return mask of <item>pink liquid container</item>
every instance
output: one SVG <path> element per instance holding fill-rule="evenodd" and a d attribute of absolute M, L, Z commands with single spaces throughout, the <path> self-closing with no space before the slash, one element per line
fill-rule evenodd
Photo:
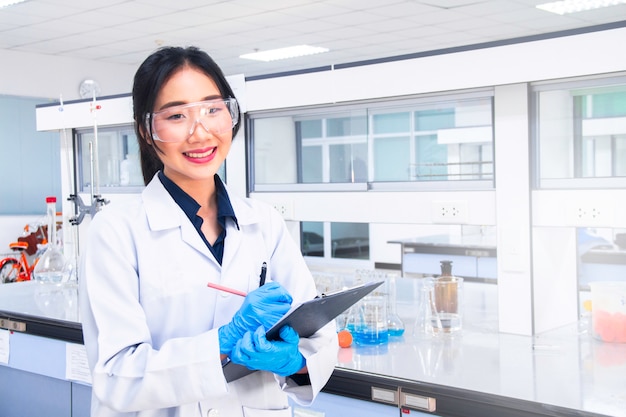
<path fill-rule="evenodd" d="M 626 281 L 623 282 L 617 281 L 590 282 L 592 307 L 592 333 L 593 337 L 604 342 L 617 343 L 626 343 Z"/>

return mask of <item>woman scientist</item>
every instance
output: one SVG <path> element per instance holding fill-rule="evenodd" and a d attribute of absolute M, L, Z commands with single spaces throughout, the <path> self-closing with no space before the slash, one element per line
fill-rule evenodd
<path fill-rule="evenodd" d="M 219 66 L 204 52 L 196 48 L 167 47 L 157 50 L 142 63 L 135 76 L 132 94 L 136 131 L 140 149 L 143 175 L 147 186 L 140 196 L 128 203 L 112 204 L 96 215 L 89 227 L 86 247 L 81 256 L 80 301 L 84 339 L 92 375 L 92 417 L 132 416 L 221 417 L 292 416 L 287 397 L 308 406 L 330 377 L 336 363 L 337 345 L 334 323 L 329 324 L 309 338 L 300 338 L 290 326 L 282 328 L 279 341 L 266 341 L 264 333 L 292 306 L 315 297 L 313 278 L 278 212 L 265 203 L 232 195 L 216 174 L 228 153 L 241 120 L 236 99 Z M 258 371 L 227 383 L 222 366 L 228 360 Z M 249 294 L 245 297 L 207 287 L 210 282 Z M 260 287 L 260 277 L 265 262 L 268 282 Z"/>

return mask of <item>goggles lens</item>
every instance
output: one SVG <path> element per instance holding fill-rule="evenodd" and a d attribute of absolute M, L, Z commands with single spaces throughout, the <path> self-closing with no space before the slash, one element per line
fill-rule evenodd
<path fill-rule="evenodd" d="M 181 142 L 188 139 L 199 125 L 208 132 L 215 134 L 220 134 L 232 129 L 239 120 L 239 111 L 236 99 L 229 98 L 227 99 L 211 100 L 187 104 L 171 107 L 147 116 L 154 140 L 165 142 Z"/>

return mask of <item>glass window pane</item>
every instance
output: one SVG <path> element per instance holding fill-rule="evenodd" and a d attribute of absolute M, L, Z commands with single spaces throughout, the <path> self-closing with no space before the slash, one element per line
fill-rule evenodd
<path fill-rule="evenodd" d="M 332 106 L 324 109 L 324 113 L 303 109 L 301 114 L 256 118 L 251 115 L 254 168 L 254 184 L 262 185 L 279 184 L 339 184 L 346 183 L 480 180 L 493 180 L 493 109 L 491 96 L 451 100 L 448 95 L 445 99 L 433 98 L 428 100 L 399 101 L 396 108 L 389 107 L 389 103 L 373 103 L 354 105 L 353 109 L 332 111 Z M 264 187 L 264 191 L 272 188 Z"/>
<path fill-rule="evenodd" d="M 333 222 L 331 225 L 331 238 L 332 258 L 339 258 L 364 259 L 369 259 L 369 225 L 366 223 L 353 223 Z"/>
<path fill-rule="evenodd" d="M 417 180 L 425 180 L 429 181 L 436 180 L 446 180 L 448 175 L 447 168 L 448 152 L 448 146 L 438 144 L 436 135 L 422 135 L 416 137 L 415 155 L 416 165 L 415 174 Z"/>
<path fill-rule="evenodd" d="M 302 139 L 317 138 L 322 137 L 322 120 L 303 120 L 305 121 L 298 122 L 300 126 L 301 131 Z"/>
<path fill-rule="evenodd" d="M 329 150 L 330 152 L 330 182 L 337 183 L 344 183 L 367 182 L 367 148 L 365 144 L 348 144 L 346 145 L 331 145 Z"/>
<path fill-rule="evenodd" d="M 122 187 L 135 187 L 144 185 L 139 158 L 139 152 L 136 137 L 132 125 L 112 128 L 102 128 L 98 130 L 98 141 L 96 150 L 95 136 L 92 130 L 78 131 L 78 148 L 80 164 L 78 168 L 80 181 L 79 185 L 80 191 L 90 191 L 92 182 L 96 185 L 103 188 Z M 96 178 L 92 178 L 92 169 L 91 164 L 92 154 L 97 157 L 98 173 L 93 166 L 93 174 Z M 107 192 L 115 192 L 113 189 Z M 97 179 L 98 184 L 94 183 Z"/>
<path fill-rule="evenodd" d="M 410 138 L 405 135 L 400 137 L 390 137 L 374 139 L 374 181 L 410 181 Z"/>
<path fill-rule="evenodd" d="M 364 135 L 367 133 L 367 116 L 357 116 L 353 117 L 331 118 L 327 120 L 327 136 L 333 137 L 336 136 L 341 136 Z"/>
<path fill-rule="evenodd" d="M 623 141 L 626 136 L 626 84 L 616 84 L 604 86 L 601 83 L 610 84 L 611 80 L 594 80 L 595 86 L 583 87 L 570 87 L 559 89 L 558 83 L 553 89 L 545 86 L 545 91 L 538 91 L 536 95 L 538 127 L 536 140 L 539 153 L 538 164 L 540 181 L 585 178 L 610 178 L 626 176 L 624 168 Z"/>
<path fill-rule="evenodd" d="M 302 176 L 301 183 L 319 183 L 323 182 L 322 148 L 321 146 L 307 146 L 302 148 L 302 162 L 301 167 L 302 171 L 301 174 Z"/>
<path fill-rule="evenodd" d="M 376 134 L 405 133 L 410 131 L 410 112 L 403 112 L 401 113 L 375 114 L 373 117 L 373 133 Z"/>
<path fill-rule="evenodd" d="M 592 228 L 577 228 L 578 282 L 580 289 L 588 288 L 588 283 L 598 281 L 607 280 L 607 277 L 622 277 L 626 276 L 626 264 L 619 261 L 622 257 L 622 252 L 614 250 L 616 247 L 620 249 L 626 249 L 626 230 L 617 228 Z"/>
<path fill-rule="evenodd" d="M 453 108 L 446 109 L 424 110 L 415 112 L 415 131 L 427 131 L 448 128 L 453 128 L 455 125 L 455 113 Z"/>
<path fill-rule="evenodd" d="M 254 180 L 256 184 L 292 184 L 297 183 L 298 176 L 297 157 L 297 145 L 305 130 L 307 135 L 312 133 L 314 124 L 302 123 L 296 123 L 292 117 L 280 116 L 281 117 L 261 118 L 253 120 L 253 132 L 252 144 L 254 151 Z"/>
<path fill-rule="evenodd" d="M 618 176 L 626 176 L 626 135 L 616 135 L 615 138 L 615 151 L 614 155 L 615 175 Z"/>
<path fill-rule="evenodd" d="M 324 257 L 324 222 L 305 222 L 301 222 L 301 251 L 304 256 Z"/>
<path fill-rule="evenodd" d="M 590 116 L 587 118 L 596 118 L 615 117 L 626 116 L 626 91 L 617 91 L 613 92 L 609 92 L 597 94 L 591 94 L 583 97 L 585 100 L 585 108 L 590 108 Z"/>

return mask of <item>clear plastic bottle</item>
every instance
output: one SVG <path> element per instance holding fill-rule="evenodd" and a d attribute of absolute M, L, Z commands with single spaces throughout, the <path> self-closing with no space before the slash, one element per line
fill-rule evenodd
<path fill-rule="evenodd" d="M 53 283 L 58 284 L 66 282 L 69 278 L 70 272 L 70 266 L 57 242 L 56 219 L 56 197 L 46 197 L 47 211 L 48 235 L 48 242 L 47 247 L 44 252 L 38 260 L 33 272 L 33 279 L 43 283 Z"/>

